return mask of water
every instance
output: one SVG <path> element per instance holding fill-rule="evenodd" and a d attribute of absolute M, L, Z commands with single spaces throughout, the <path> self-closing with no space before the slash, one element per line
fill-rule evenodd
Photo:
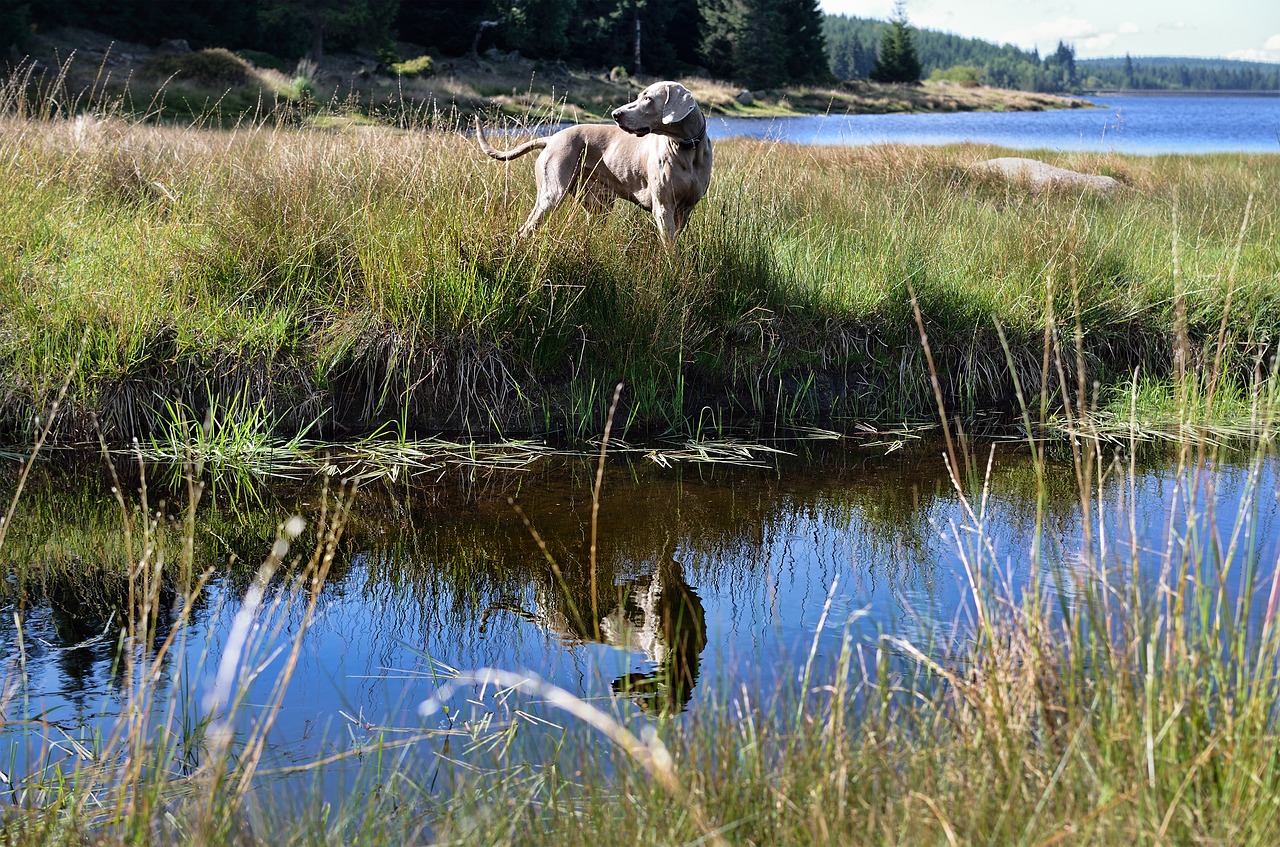
<path fill-rule="evenodd" d="M 810 116 L 770 119 L 710 118 L 710 133 L 713 139 L 741 136 L 774 139 L 805 144 L 863 145 L 892 143 L 938 145 L 972 142 L 1023 150 L 1090 151 L 1130 154 L 1280 153 L 1280 96 L 1191 96 L 1114 95 L 1085 98 L 1099 108 L 1051 110 L 1039 112 L 848 115 Z"/>
<path fill-rule="evenodd" d="M 467 471 L 418 484 L 368 485 L 355 502 L 341 555 L 318 600 L 318 618 L 303 640 L 297 671 L 276 715 L 272 754 L 276 761 L 297 762 L 358 743 L 375 728 L 416 729 L 425 725 L 417 706 L 436 695 L 450 668 L 527 671 L 638 721 L 656 711 L 695 714 L 727 693 L 745 690 L 760 704 L 794 681 L 811 655 L 817 680 L 830 673 L 845 636 L 869 646 L 884 632 L 923 644 L 965 638 L 970 607 L 966 565 L 986 556 L 1017 594 L 1033 583 L 1070 604 L 1079 567 L 1083 523 L 1071 465 L 1051 462 L 1045 473 L 1049 496 L 1041 532 L 1037 537 L 1036 475 L 1022 448 L 1001 444 L 996 451 L 981 521 L 958 498 L 937 447 L 901 450 L 808 442 L 788 445 L 795 456 L 760 456 L 763 467 L 657 463 L 637 453 L 608 463 L 600 512 L 594 608 L 589 560 L 594 464 L 589 458 L 551 457 L 524 471 Z M 72 562 L 68 576 L 43 579 L 32 600 L 0 609 L 10 716 L 42 717 L 69 739 L 111 724 L 124 696 L 115 654 L 124 589 L 119 582 L 93 578 L 93 539 L 115 536 L 120 515 L 101 475 L 52 472 L 34 485 L 16 519 L 5 554 Z M 1272 568 L 1280 551 L 1280 463 L 1222 464 L 1198 478 L 1179 473 L 1158 455 L 1126 479 L 1125 462 L 1115 466 L 1100 499 L 1099 527 L 1117 553 L 1106 560 L 1121 580 L 1129 577 L 1129 550 L 1138 549 L 1143 579 L 1159 579 L 1164 551 L 1216 542 L 1207 525 L 1187 533 L 1186 514 L 1204 515 L 1211 503 L 1220 542 L 1239 521 L 1244 530 L 1231 562 L 1233 579 L 1246 563 Z M 175 655 L 163 669 L 161 690 L 178 692 L 200 714 L 253 573 L 272 542 L 274 523 L 293 512 L 315 516 L 319 483 L 275 491 L 273 511 L 203 508 L 196 559 L 216 572 Z M 305 592 L 261 620 L 281 631 L 253 654 L 265 669 L 250 689 L 242 728 L 259 718 L 283 660 L 273 649 L 290 641 L 299 624 Z M 477 716 L 466 690 L 451 697 L 454 719 Z M 171 609 L 161 614 L 158 641 L 177 623 Z M 1047 553 L 1037 566 L 1029 553 L 1037 539 Z M 15 616 L 22 621 L 24 652 L 18 657 Z M 278 578 L 268 590 L 268 601 L 286 589 Z M 27 684 L 13 687 L 22 659 Z M 7 764 L 23 773 L 24 754 Z"/>

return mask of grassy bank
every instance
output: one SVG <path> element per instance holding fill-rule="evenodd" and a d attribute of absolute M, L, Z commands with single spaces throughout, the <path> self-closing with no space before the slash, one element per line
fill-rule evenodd
<path fill-rule="evenodd" d="M 402 430 L 598 433 L 614 384 L 624 382 L 622 428 L 689 431 L 742 418 L 825 422 L 837 427 L 931 416 L 936 408 L 911 300 L 914 291 L 948 408 L 963 417 L 1015 407 L 1015 384 L 1052 411 L 1081 363 L 1106 401 L 1126 404 L 1128 379 L 1156 389 L 1187 373 L 1213 371 L 1243 399 L 1271 367 L 1270 339 L 1280 330 L 1280 256 L 1276 253 L 1280 158 L 1269 156 L 1129 158 L 1094 154 L 1045 154 L 1055 164 L 1118 176 L 1125 188 L 1109 198 L 1068 190 L 1037 195 L 968 170 L 967 164 L 1000 152 L 983 148 L 816 148 L 743 140 L 717 142 L 714 184 L 673 257 L 660 252 L 651 221 L 631 206 L 598 217 L 569 206 L 528 244 L 510 240 L 533 200 L 531 164 L 490 162 L 453 126 L 327 129 L 251 123 L 229 131 L 147 125 L 108 116 L 45 120 L 26 90 L 8 88 L 0 112 L 0 429 L 8 441 L 27 439 L 68 377 L 70 388 L 55 423 L 54 439 L 96 441 L 94 419 L 113 442 L 206 417 L 211 406 L 262 428 L 328 437 L 388 424 Z"/>

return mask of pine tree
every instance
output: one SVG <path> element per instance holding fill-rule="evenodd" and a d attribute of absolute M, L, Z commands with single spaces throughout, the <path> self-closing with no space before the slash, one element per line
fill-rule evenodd
<path fill-rule="evenodd" d="M 12 49 L 16 53 L 27 38 L 30 23 L 30 8 L 29 3 L 12 0 L 0 0 L 0 68 L 4 67 Z"/>
<path fill-rule="evenodd" d="M 753 87 L 771 87 L 781 85 L 787 81 L 786 55 L 788 34 L 785 29 L 785 20 L 779 0 L 742 0 L 744 13 L 734 48 L 735 77 Z"/>
<path fill-rule="evenodd" d="M 562 59 L 568 56 L 569 39 L 568 34 L 574 18 L 575 6 L 573 0 L 516 0 L 505 5 L 502 38 L 508 46 L 526 56 L 547 59 Z"/>
<path fill-rule="evenodd" d="M 814 82 L 830 80 L 823 16 L 815 0 L 700 0 L 704 34 L 701 45 L 701 57 L 713 75 L 736 80 L 753 87 L 772 87 L 792 82 Z"/>
<path fill-rule="evenodd" d="M 891 83 L 917 83 L 921 77 L 922 67 L 916 53 L 911 33 L 906 17 L 904 0 L 899 0 L 895 5 L 895 13 L 890 22 L 890 28 L 881 39 L 877 61 L 869 76 L 873 81 Z"/>
<path fill-rule="evenodd" d="M 1055 52 L 1045 57 L 1044 64 L 1046 75 L 1047 89 L 1055 91 L 1073 90 L 1077 87 L 1078 79 L 1074 48 L 1059 40 Z"/>
<path fill-rule="evenodd" d="M 787 82 L 826 82 L 831 80 L 832 75 L 827 55 L 827 47 L 824 29 L 824 16 L 816 0 L 776 0 L 781 16 L 785 38 L 783 42 L 785 78 Z"/>

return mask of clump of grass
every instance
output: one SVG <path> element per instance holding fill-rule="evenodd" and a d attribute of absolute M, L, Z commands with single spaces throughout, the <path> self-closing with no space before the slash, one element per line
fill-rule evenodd
<path fill-rule="evenodd" d="M 246 84 L 252 76 L 253 68 L 249 62 L 225 49 L 213 48 L 187 53 L 162 53 L 148 60 L 140 69 L 140 73 L 153 78 L 189 80 L 208 86 L 238 86 Z"/>

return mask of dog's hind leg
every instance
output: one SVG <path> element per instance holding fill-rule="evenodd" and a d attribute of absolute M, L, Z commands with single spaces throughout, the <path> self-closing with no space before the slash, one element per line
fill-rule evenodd
<path fill-rule="evenodd" d="M 535 204 L 527 219 L 517 232 L 517 238 L 524 238 L 532 234 L 544 218 L 561 205 L 569 195 L 571 183 L 563 179 L 545 176 L 544 171 L 555 166 L 553 162 L 549 162 L 545 153 L 538 160 L 535 166 L 537 193 Z"/>
<path fill-rule="evenodd" d="M 525 238 L 532 234 L 544 218 L 557 208 L 563 201 L 564 195 L 548 195 L 540 193 L 534 206 L 525 222 L 517 232 L 517 238 Z"/>

